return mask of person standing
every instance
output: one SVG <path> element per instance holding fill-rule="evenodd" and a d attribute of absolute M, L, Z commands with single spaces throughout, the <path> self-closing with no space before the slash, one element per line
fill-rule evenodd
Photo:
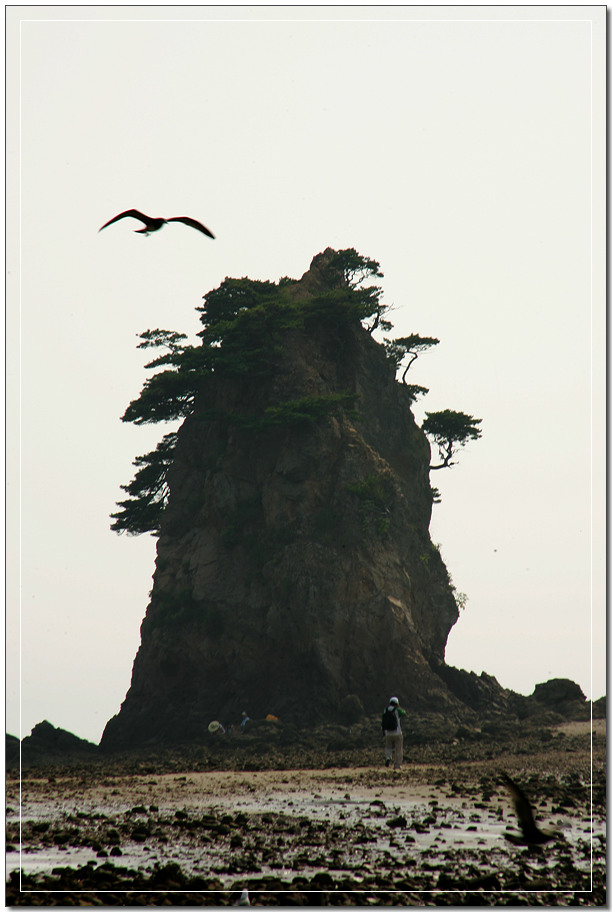
<path fill-rule="evenodd" d="M 382 717 L 382 727 L 385 738 L 385 754 L 386 752 L 385 765 L 388 767 L 393 760 L 394 769 L 400 770 L 403 760 L 403 735 L 399 719 L 407 713 L 399 706 L 399 701 L 397 697 L 391 697 Z"/>

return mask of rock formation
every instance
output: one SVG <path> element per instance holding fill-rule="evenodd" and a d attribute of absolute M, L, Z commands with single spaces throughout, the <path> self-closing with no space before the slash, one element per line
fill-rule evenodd
<path fill-rule="evenodd" d="M 98 755 L 98 746 L 63 729 L 54 726 L 46 720 L 34 726 L 30 735 L 24 738 L 20 744 L 19 739 L 12 735 L 6 734 L 6 768 L 11 769 L 19 767 L 28 768 L 33 766 L 60 765 L 87 761 L 96 759 Z"/>
<path fill-rule="evenodd" d="M 430 447 L 413 418 L 409 390 L 399 382 L 384 349 L 356 319 L 332 322 L 322 317 L 285 330 L 272 374 L 261 377 L 211 377 L 204 383 L 192 412 L 182 423 L 168 480 L 170 495 L 160 529 L 153 589 L 143 625 L 130 688 L 119 713 L 108 722 L 100 745 L 106 749 L 198 740 L 211 720 L 239 723 L 242 710 L 260 719 L 270 712 L 285 721 L 308 725 L 378 712 L 392 692 L 413 709 L 452 711 L 463 706 L 461 690 L 443 676 L 445 644 L 458 612 L 446 568 L 428 533 L 433 494 L 429 482 Z M 317 256 L 300 281 L 282 280 L 285 297 L 308 304 L 337 281 L 328 269 L 333 250 Z M 276 416 L 264 425 L 236 421 L 236 415 L 261 415 Z M 491 683 L 476 681 L 469 692 L 490 699 Z M 315 418 L 313 402 L 322 406 Z"/>

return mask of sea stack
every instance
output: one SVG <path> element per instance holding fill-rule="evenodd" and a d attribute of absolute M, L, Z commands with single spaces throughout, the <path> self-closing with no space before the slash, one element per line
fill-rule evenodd
<path fill-rule="evenodd" d="M 460 704 L 436 669 L 443 665 L 446 640 L 459 615 L 447 570 L 428 533 L 433 496 L 429 478 L 430 446 L 413 417 L 409 389 L 396 379 L 394 364 L 357 315 L 334 309 L 335 293 L 342 291 L 342 280 L 331 266 L 337 253 L 329 249 L 316 256 L 301 280 L 281 279 L 268 296 L 277 327 L 266 371 L 226 375 L 220 371 L 204 379 L 192 412 L 181 425 L 167 480 L 170 492 L 160 527 L 154 582 L 128 692 L 119 712 L 106 726 L 101 746 L 109 751 L 155 743 L 172 744 L 199 740 L 211 720 L 239 721 L 245 709 L 253 719 L 271 714 L 302 725 L 342 721 L 341 708 L 348 698 L 367 715 L 380 711 L 391 693 L 397 693 L 403 704 L 421 710 L 443 710 Z M 278 321 L 283 308 L 301 318 Z"/>

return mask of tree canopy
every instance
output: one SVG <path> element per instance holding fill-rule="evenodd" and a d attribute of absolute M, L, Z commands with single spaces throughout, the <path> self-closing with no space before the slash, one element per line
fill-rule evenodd
<path fill-rule="evenodd" d="M 395 366 L 397 371 L 400 367 L 401 363 L 407 355 L 412 355 L 402 374 L 402 382 L 406 385 L 406 375 L 409 369 L 420 353 L 439 343 L 439 339 L 432 337 L 422 337 L 417 334 L 412 334 L 407 337 L 401 337 L 384 343 L 389 358 Z"/>
<path fill-rule="evenodd" d="M 166 478 L 167 470 L 173 459 L 177 436 L 175 432 L 164 436 L 154 451 L 136 458 L 134 464 L 138 470 L 131 483 L 121 488 L 129 494 L 129 499 L 119 502 L 120 511 L 110 515 L 114 521 L 111 525 L 111 530 L 119 532 L 126 531 L 134 535 L 156 530 L 169 493 Z"/>
<path fill-rule="evenodd" d="M 426 418 L 423 422 L 422 427 L 426 434 L 432 438 L 438 447 L 440 457 L 442 461 L 439 465 L 430 465 L 431 470 L 441 469 L 455 464 L 452 460 L 457 448 L 465 446 L 469 440 L 478 439 L 482 432 L 477 426 L 482 421 L 462 412 L 447 409 L 439 412 L 426 413 Z"/>

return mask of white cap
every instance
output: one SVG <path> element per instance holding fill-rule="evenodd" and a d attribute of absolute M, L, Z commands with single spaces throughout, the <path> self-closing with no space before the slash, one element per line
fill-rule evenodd
<path fill-rule="evenodd" d="M 394 696 L 390 698 L 389 703 L 390 704 L 399 704 L 399 701 L 397 697 Z"/>

